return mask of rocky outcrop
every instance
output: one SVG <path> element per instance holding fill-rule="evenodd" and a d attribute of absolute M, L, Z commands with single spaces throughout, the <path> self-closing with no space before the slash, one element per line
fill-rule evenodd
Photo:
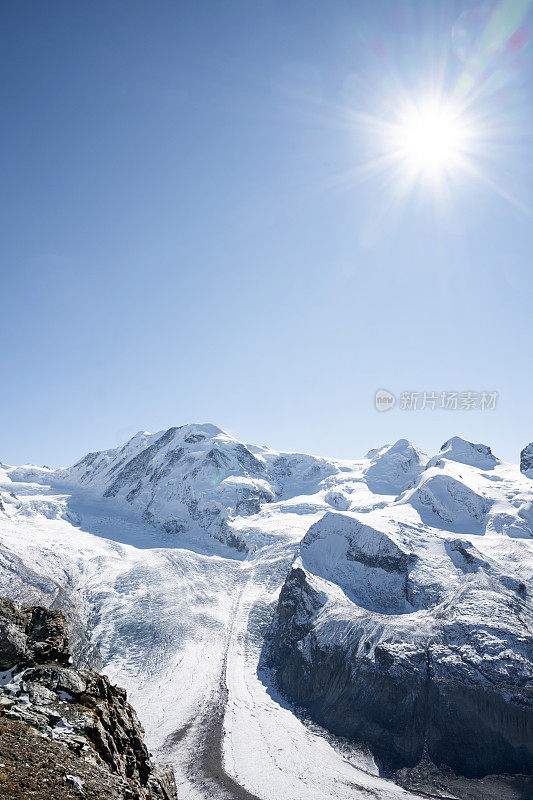
<path fill-rule="evenodd" d="M 505 613 L 524 619 L 531 613 L 520 596 L 526 588 L 506 589 L 487 576 L 473 576 L 452 601 L 441 604 L 430 625 L 421 616 L 411 621 L 406 614 L 389 620 L 361 609 L 350 614 L 330 601 L 305 570 L 295 565 L 282 589 L 271 631 L 269 654 L 283 692 L 310 711 L 312 717 L 335 734 L 369 745 L 382 766 L 389 771 L 417 765 L 424 759 L 470 778 L 503 773 L 529 774 L 533 769 L 533 687 L 531 681 L 531 638 L 514 660 L 509 651 L 518 647 L 511 631 L 502 629 L 496 621 Z M 468 613 L 485 604 L 486 618 L 474 621 Z M 465 559 L 459 546 L 454 546 L 460 557 Z M 474 567 L 466 558 L 469 569 Z"/>
<path fill-rule="evenodd" d="M 101 655 L 90 639 L 89 630 L 91 623 L 91 610 L 79 591 L 67 579 L 62 583 L 55 579 L 38 572 L 28 563 L 7 548 L 0 548 L 0 597 L 5 593 L 20 606 L 41 606 L 61 612 L 66 623 L 69 647 L 73 665 L 80 668 L 100 669 L 102 665 Z M 16 496 L 12 494 L 9 499 L 16 501 Z"/>
<path fill-rule="evenodd" d="M 144 731 L 132 707 L 127 703 L 125 690 L 110 684 L 106 676 L 87 670 L 76 670 L 69 666 L 70 658 L 65 620 L 60 612 L 37 607 L 21 609 L 7 599 L 0 598 L 0 752 L 3 765 L 0 774 L 0 795 L 7 800 L 32 796 L 57 800 L 78 796 L 116 800 L 176 800 L 176 791 L 171 767 L 158 768 L 154 765 L 144 742 Z M 14 738 L 18 743 L 14 750 L 11 743 Z"/>
<path fill-rule="evenodd" d="M 17 664 L 29 664 L 52 661 L 60 665 L 68 664 L 70 656 L 65 622 L 60 612 L 47 610 L 39 607 L 20 609 L 12 602 L 2 598 L 0 602 L 0 670 L 4 671 L 12 669 Z"/>
<path fill-rule="evenodd" d="M 521 451 L 520 456 L 520 469 L 522 473 L 528 477 L 533 478 L 533 443 L 530 443 Z"/>

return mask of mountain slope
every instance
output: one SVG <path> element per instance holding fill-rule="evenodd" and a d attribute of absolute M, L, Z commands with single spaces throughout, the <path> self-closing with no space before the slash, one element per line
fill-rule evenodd
<path fill-rule="evenodd" d="M 486 448 L 457 440 L 447 442 L 410 488 L 385 506 L 368 511 L 329 512 L 309 528 L 301 543 L 298 556 L 283 587 L 271 631 L 271 655 L 284 691 L 308 708 L 316 719 L 335 733 L 368 743 L 386 768 L 412 767 L 425 758 L 469 777 L 508 772 L 533 772 L 533 624 L 530 502 L 532 485 L 512 467 L 501 465 Z"/>
<path fill-rule="evenodd" d="M 235 516 L 245 516 L 259 512 L 261 505 L 295 491 L 315 492 L 321 480 L 337 470 L 333 462 L 305 455 L 277 453 L 266 448 L 251 448 L 211 424 L 176 427 L 154 434 L 139 432 L 122 447 L 100 452 L 89 453 L 69 469 L 50 471 L 33 468 L 21 468 L 10 473 L 12 479 L 23 479 L 90 488 L 106 498 L 115 498 L 126 502 L 148 522 L 163 527 L 167 532 L 179 534 L 199 528 L 221 542 L 244 552 L 248 544 L 227 524 Z"/>
<path fill-rule="evenodd" d="M 484 447 L 453 438 L 430 460 L 405 440 L 372 451 L 364 458 L 344 462 L 243 444 L 212 425 L 189 425 L 154 434 L 139 433 L 121 448 L 90 454 L 69 469 L 53 471 L 29 466 L 3 469 L 0 480 L 0 593 L 67 610 L 71 629 L 78 632 L 80 664 L 91 646 L 112 681 L 125 685 L 146 729 L 147 741 L 159 759 L 172 761 L 183 796 L 272 800 L 351 800 L 355 797 L 400 798 L 415 797 L 385 777 L 395 768 L 394 779 L 414 788 L 415 769 L 423 791 L 454 783 L 435 762 L 454 764 L 461 798 L 524 800 L 524 780 L 461 778 L 463 752 L 482 770 L 521 771 L 529 756 L 520 739 L 530 726 L 530 670 L 533 482 L 513 465 L 503 464 Z M 471 733 L 474 719 L 487 744 L 481 751 Z M 465 735 L 450 749 L 453 720 Z M 446 711 L 427 719 L 431 707 Z"/>

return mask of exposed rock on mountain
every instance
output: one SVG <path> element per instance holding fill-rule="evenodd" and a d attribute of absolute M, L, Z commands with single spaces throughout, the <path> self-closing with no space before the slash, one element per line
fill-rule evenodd
<path fill-rule="evenodd" d="M 70 658 L 65 620 L 59 612 L 38 607 L 23 609 L 19 609 L 11 601 L 0 597 L 0 670 L 4 671 L 12 669 L 17 664 L 44 662 L 52 661 L 62 665 L 68 664 Z"/>
<path fill-rule="evenodd" d="M 144 732 L 133 709 L 126 701 L 126 692 L 111 684 L 106 677 L 90 671 L 71 669 L 65 620 L 60 612 L 37 607 L 21 609 L 5 598 L 0 599 L 0 796 L 6 800 L 34 797 L 44 800 L 61 800 L 80 796 L 95 800 L 175 800 L 176 792 L 171 768 L 155 768 L 143 740 Z"/>
<path fill-rule="evenodd" d="M 533 768 L 532 735 L 533 700 L 530 685 L 531 638 L 524 646 L 520 642 L 525 632 L 520 618 L 525 612 L 519 593 L 509 592 L 485 578 L 466 584 L 460 593 L 436 607 L 434 617 L 420 620 L 420 630 L 415 619 L 384 619 L 373 613 L 343 609 L 304 571 L 296 565 L 282 589 L 273 629 L 273 655 L 282 688 L 332 732 L 368 743 L 387 768 L 416 765 L 426 750 L 433 763 L 449 765 L 457 773 L 472 777 L 511 772 L 528 774 Z M 511 606 L 517 609 L 507 626 L 501 620 Z M 480 604 L 487 616 L 482 623 L 478 618 Z"/>
<path fill-rule="evenodd" d="M 89 453 L 71 468 L 53 471 L 32 467 L 23 467 L 10 472 L 12 479 L 89 487 L 107 498 L 124 501 L 141 514 L 146 521 L 164 528 L 167 532 L 179 534 L 195 528 L 202 529 L 221 542 L 242 551 L 246 550 L 247 544 L 228 524 L 234 516 L 245 516 L 257 513 L 262 505 L 284 496 L 287 485 L 301 487 L 302 491 L 316 491 L 320 480 L 338 470 L 333 462 L 307 455 L 278 453 L 267 448 L 249 447 L 211 424 L 174 427 L 156 434 L 140 432 L 122 447 L 100 452 Z"/>
<path fill-rule="evenodd" d="M 495 479 L 506 484 L 506 505 L 485 470 L 500 463 L 488 451 L 456 439 L 445 444 L 441 463 L 421 473 L 414 486 L 391 503 L 362 514 L 329 512 L 309 528 L 300 545 L 300 552 L 282 589 L 271 629 L 270 656 L 283 691 L 309 710 L 314 718 L 334 733 L 367 743 L 387 769 L 411 768 L 425 760 L 473 779 L 495 773 L 530 773 L 533 769 L 533 611 L 530 594 L 531 561 L 519 566 L 513 559 L 503 559 L 496 539 L 482 553 L 474 543 L 486 536 L 514 535 L 498 524 L 496 514 L 506 514 L 510 520 L 523 519 L 523 487 L 517 485 L 514 496 L 503 473 Z"/>
<path fill-rule="evenodd" d="M 530 443 L 521 451 L 520 456 L 520 469 L 522 473 L 528 477 L 533 478 L 533 443 Z"/>
<path fill-rule="evenodd" d="M 487 447 L 451 438 L 430 462 L 405 439 L 355 460 L 332 460 L 247 445 L 209 425 L 190 425 L 154 434 L 140 433 L 122 447 L 88 455 L 71 469 L 0 467 L 0 592 L 19 602 L 63 610 L 76 663 L 86 667 L 97 647 L 111 681 L 126 686 L 146 729 L 149 745 L 162 761 L 172 760 L 184 797 L 223 796 L 301 800 L 352 800 L 356 794 L 383 800 L 406 800 L 405 787 L 421 796 L 455 797 L 464 800 L 525 800 L 533 795 L 524 773 L 532 772 L 533 482 L 514 465 L 499 461 Z M 92 671 L 74 671 L 64 662 L 59 637 L 41 636 L 32 611 L 23 613 L 24 645 L 16 644 L 16 631 L 6 632 L 6 647 L 19 648 L 17 665 L 4 674 L 7 715 L 0 761 L 21 776 L 27 799 L 50 800 L 50 786 L 61 787 L 52 797 L 80 797 L 79 780 L 88 799 L 123 798 L 130 779 L 142 783 L 146 752 L 140 747 L 134 763 L 121 760 L 137 730 L 120 692 Z M 37 662 L 39 648 L 54 644 L 56 661 Z M 39 762 L 32 761 L 33 738 L 42 723 Z M 81 775 L 75 743 L 92 758 Z M 321 726 L 300 715 L 302 705 Z M 126 749 L 112 749 L 116 733 Z M 325 728 L 346 738 L 339 742 Z"/>
<path fill-rule="evenodd" d="M 436 466 L 443 459 L 453 460 L 454 461 L 483 469 L 489 469 L 500 462 L 492 453 L 491 449 L 486 445 L 472 443 L 457 436 L 455 436 L 443 444 L 438 454 L 429 460 L 428 467 Z"/>

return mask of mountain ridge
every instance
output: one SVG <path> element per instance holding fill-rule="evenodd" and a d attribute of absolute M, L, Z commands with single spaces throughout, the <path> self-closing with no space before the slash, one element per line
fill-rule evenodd
<path fill-rule="evenodd" d="M 530 750 L 520 731 L 531 731 L 531 700 L 520 684 L 531 684 L 533 544 L 533 481 L 516 466 L 501 461 L 486 447 L 453 436 L 430 458 L 405 439 L 375 449 L 360 459 L 342 460 L 287 453 L 244 443 L 211 425 L 187 425 L 152 434 L 141 431 L 120 447 L 88 454 L 64 471 L 25 466 L 1 469 L 0 482 L 0 592 L 60 605 L 69 612 L 73 631 L 86 626 L 88 642 L 99 651 L 106 672 L 129 691 L 145 725 L 151 749 L 173 762 L 178 780 L 195 799 L 203 780 L 214 798 L 238 786 L 262 800 L 315 800 L 309 786 L 319 787 L 324 796 L 351 800 L 354 783 L 386 800 L 406 796 L 400 783 L 416 794 L 415 773 L 425 788 L 462 781 L 461 797 L 523 800 L 524 795 L 498 780 L 488 794 L 480 794 L 481 773 L 530 770 Z M 352 763 L 347 763 L 326 729 L 348 739 Z M 204 768 L 198 756 L 217 746 L 217 770 Z M 472 722 L 459 713 L 463 702 L 488 744 L 480 751 Z M 324 728 L 309 729 L 299 715 L 300 707 Z M 283 771 L 277 769 L 277 741 L 283 742 Z M 470 771 L 461 753 L 477 763 L 477 776 Z M 495 720 L 492 732 L 484 731 L 489 719 Z"/>

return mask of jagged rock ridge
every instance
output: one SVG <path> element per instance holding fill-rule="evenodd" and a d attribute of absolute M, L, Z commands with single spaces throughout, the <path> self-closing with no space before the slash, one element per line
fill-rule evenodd
<path fill-rule="evenodd" d="M 20 608 L 6 598 L 0 598 L 0 750 L 2 765 L 0 772 L 0 795 L 6 800 L 28 796 L 60 800 L 76 796 L 117 800 L 177 800 L 172 768 L 154 766 L 144 742 L 144 732 L 132 707 L 127 703 L 125 691 L 111 684 L 105 676 L 88 670 L 76 670 L 71 667 L 66 625 L 62 613 L 38 607 Z"/>

